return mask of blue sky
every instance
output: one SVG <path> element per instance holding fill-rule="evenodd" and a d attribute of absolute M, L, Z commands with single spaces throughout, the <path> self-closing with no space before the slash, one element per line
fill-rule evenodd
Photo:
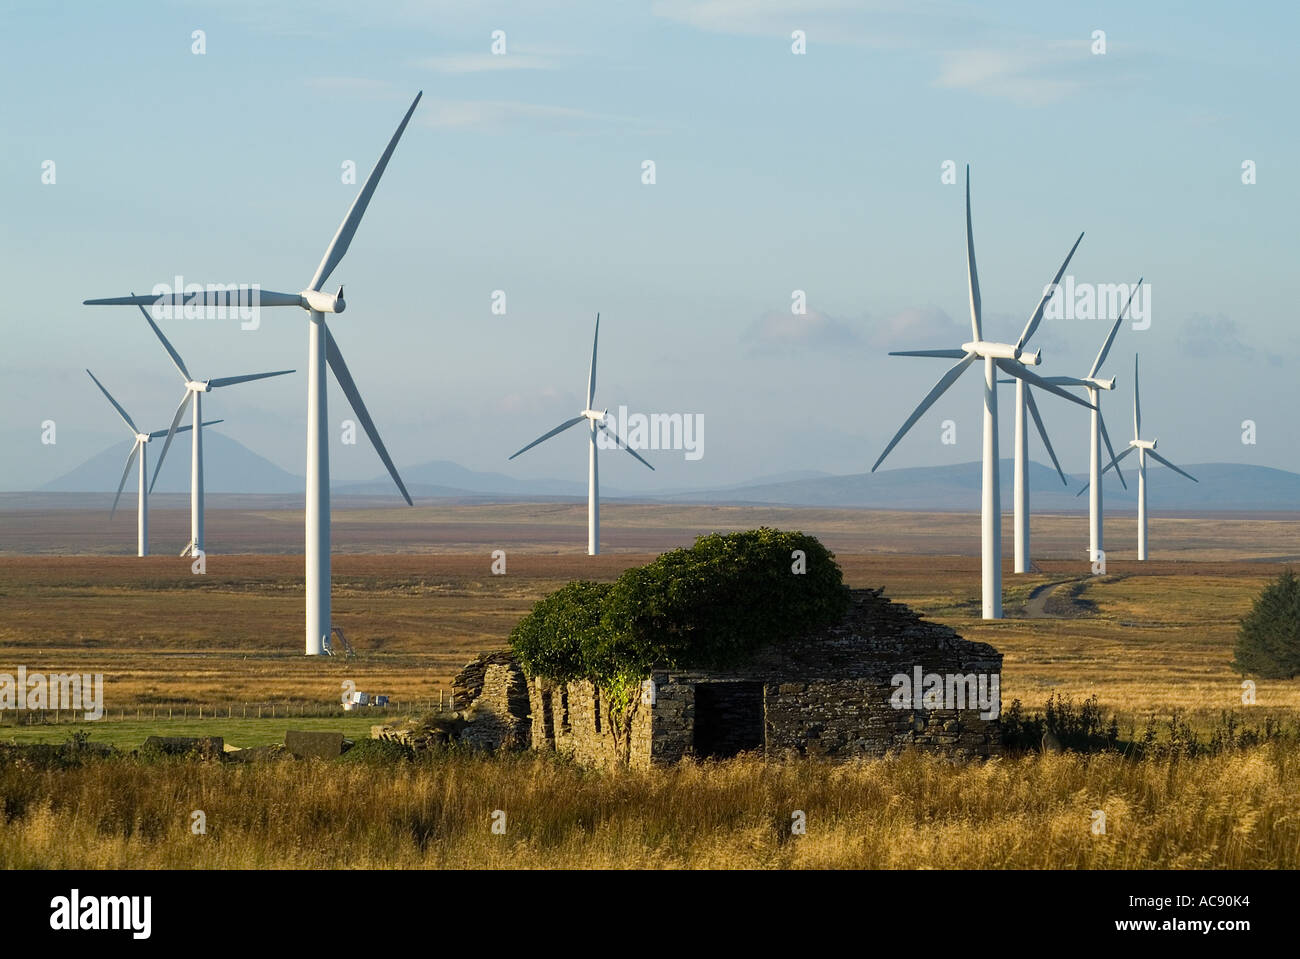
<path fill-rule="evenodd" d="M 1120 378 L 1105 407 L 1115 439 L 1129 436 L 1133 352 L 1143 354 L 1143 425 L 1176 462 L 1238 461 L 1300 470 L 1294 306 L 1300 161 L 1294 115 L 1296 7 L 1273 3 L 1242 12 L 1214 4 L 1001 4 L 795 2 L 512 3 L 234 2 L 111 5 L 8 2 L 0 18 L 0 74 L 8 91 L 0 117 L 0 244 L 7 290 L 0 361 L 0 432 L 10 453 L 0 487 L 45 480 L 126 435 L 83 371 L 89 365 L 142 424 L 165 426 L 181 394 L 179 379 L 138 312 L 80 305 L 83 298 L 143 292 L 174 277 L 295 291 L 305 286 L 357 189 L 340 178 L 345 160 L 366 176 L 417 89 L 425 94 L 335 281 L 346 283 L 349 307 L 331 326 L 398 466 L 438 458 L 518 475 L 585 478 L 585 450 L 575 430 L 507 464 L 505 456 L 582 407 L 594 313 L 603 313 L 598 406 L 704 414 L 705 457 L 653 453 L 654 475 L 622 455 L 605 453 L 601 478 L 623 488 L 721 483 L 792 470 L 864 471 L 944 369 L 941 361 L 888 358 L 888 349 L 957 346 L 968 337 L 962 187 L 940 182 L 943 161 L 972 166 L 974 226 L 988 337 L 1013 341 L 1078 231 L 1087 233 L 1069 271 L 1081 283 L 1149 282 L 1153 323 L 1143 332 L 1122 328 L 1105 372 Z M 301 311 L 273 310 L 253 332 L 232 321 L 171 321 L 163 327 L 198 377 L 297 367 L 298 375 L 212 393 L 204 414 L 226 418 L 223 430 L 287 469 L 303 469 L 306 323 Z M 978 459 L 980 384 L 969 373 L 889 456 L 890 468 Z M 1036 337 L 1047 373 L 1084 374 L 1105 332 L 1104 321 L 1047 320 Z M 1066 470 L 1086 467 L 1086 413 L 1048 397 L 1043 413 Z M 364 445 L 334 448 L 336 477 L 379 476 L 379 458 Z M 59 449 L 40 445 L 40 423 L 58 423 Z M 793 290 L 807 291 L 808 314 L 790 314 Z M 1257 421 L 1257 445 L 1241 444 L 1242 420 Z M 940 443 L 942 420 L 957 422 L 957 444 Z M 791 31 L 806 31 L 807 54 L 791 53 Z M 493 290 L 506 291 L 507 315 L 490 312 Z M 491 55 L 492 31 L 505 31 L 507 54 Z M 641 183 L 642 161 L 656 162 L 656 184 Z M 1094 30 L 1106 31 L 1106 54 L 1091 53 Z M 335 389 L 330 419 L 351 416 Z M 1257 183 L 1241 183 L 1245 160 L 1256 163 Z M 193 30 L 204 30 L 206 53 L 193 54 Z M 46 160 L 55 161 L 55 184 L 41 182 Z"/>

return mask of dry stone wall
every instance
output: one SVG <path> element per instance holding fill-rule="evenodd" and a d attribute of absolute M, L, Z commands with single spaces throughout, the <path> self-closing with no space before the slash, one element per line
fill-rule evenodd
<path fill-rule="evenodd" d="M 920 709 L 921 699 L 897 709 L 895 675 L 929 674 L 1000 677 L 1002 657 L 991 645 L 964 640 L 948 627 L 924 621 L 904 605 L 892 603 L 877 591 L 857 591 L 845 621 L 802 640 L 758 650 L 745 664 L 718 670 L 654 670 L 647 696 L 635 703 L 628 742 L 620 749 L 599 689 L 588 681 L 557 683 L 544 679 L 527 680 L 508 652 L 488 654 L 469 664 L 456 679 L 457 702 L 470 705 L 462 739 L 484 747 L 554 750 L 587 765 L 606 766 L 625 761 L 636 767 L 674 763 L 688 755 L 721 757 L 751 750 L 772 759 L 806 756 L 847 759 L 914 747 L 960 757 L 986 757 L 1001 753 L 1000 701 L 994 705 L 994 716 L 983 718 L 974 702 L 961 709 L 948 702 Z"/>

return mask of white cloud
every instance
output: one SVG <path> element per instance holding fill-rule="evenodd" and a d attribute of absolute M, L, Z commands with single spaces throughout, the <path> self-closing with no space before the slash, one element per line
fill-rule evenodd
<path fill-rule="evenodd" d="M 467 74 L 498 71 L 527 70 L 545 70 L 554 69 L 557 65 L 554 59 L 536 55 L 513 53 L 498 55 L 487 53 L 477 54 L 448 54 L 425 58 L 416 62 L 416 66 L 446 74 Z"/>
<path fill-rule="evenodd" d="M 862 341 L 858 333 L 846 324 L 826 314 L 810 311 L 804 314 L 795 314 L 787 310 L 773 310 L 762 314 L 750 327 L 744 337 L 754 352 L 782 352 L 800 349 L 835 349 L 860 346 Z"/>
<path fill-rule="evenodd" d="M 807 29 L 815 23 L 822 23 L 828 15 L 862 13 L 874 5 L 850 0 L 657 0 L 652 6 L 653 15 L 710 32 L 750 35 L 788 35 L 795 28 Z"/>
<path fill-rule="evenodd" d="M 431 127 L 493 132 L 515 129 L 522 126 L 542 127 L 563 132 L 587 132 L 598 127 L 630 124 L 628 119 L 569 107 L 503 100 L 463 100 L 431 98 L 422 103 L 421 123 Z"/>
<path fill-rule="evenodd" d="M 878 321 L 871 321 L 868 338 L 871 346 L 878 349 L 915 349 L 954 348 L 970 337 L 970 328 L 957 322 L 944 311 L 935 307 L 911 307 Z"/>
<path fill-rule="evenodd" d="M 935 82 L 936 86 L 953 89 L 961 89 L 1031 105 L 1040 105 L 1057 101 L 1077 91 L 1082 86 L 1082 77 L 1069 75 L 1069 68 L 1082 63 L 1088 51 L 1081 45 L 1078 51 L 1059 50 L 1054 54 L 983 48 L 950 51 L 942 55 L 940 72 Z"/>

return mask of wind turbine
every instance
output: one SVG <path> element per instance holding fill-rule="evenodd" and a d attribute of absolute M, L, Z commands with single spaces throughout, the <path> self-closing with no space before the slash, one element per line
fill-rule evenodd
<path fill-rule="evenodd" d="M 1118 463 L 1135 450 L 1138 450 L 1138 561 L 1147 561 L 1147 507 L 1146 484 L 1146 456 L 1150 456 L 1167 467 L 1195 482 L 1200 481 L 1156 452 L 1157 440 L 1143 441 L 1140 437 L 1141 417 L 1138 378 L 1138 355 L 1135 353 L 1134 382 L 1134 437 L 1129 443 L 1127 448 L 1110 462 L 1102 472 L 1106 472 L 1114 466 L 1118 472 Z"/>
<path fill-rule="evenodd" d="M 148 508 L 147 501 L 149 493 L 146 489 L 147 457 L 147 444 L 153 439 L 168 435 L 168 430 L 141 432 L 123 408 L 96 377 L 87 369 L 88 374 L 115 409 L 135 439 L 127 459 L 110 514 L 110 519 L 114 515 L 134 460 L 139 455 L 138 499 L 137 516 L 137 556 L 143 557 L 148 555 Z M 204 422 L 202 426 L 209 426 L 224 422 L 220 419 Z M 190 426 L 179 427 L 178 432 L 189 430 Z"/>
<path fill-rule="evenodd" d="M 1088 374 L 1083 378 L 1055 376 L 1047 378 L 1053 385 L 1086 386 L 1091 407 L 1090 428 L 1090 462 L 1089 483 L 1076 495 L 1082 495 L 1084 490 L 1090 490 L 1089 503 L 1089 562 L 1096 563 L 1104 550 L 1102 496 L 1100 479 L 1101 469 L 1100 443 L 1103 439 L 1113 461 L 1115 454 L 1100 409 L 1100 390 L 1113 391 L 1116 379 L 1103 380 L 1097 376 L 1110 350 L 1120 325 L 1143 281 L 1140 277 L 1104 342 Z M 1123 487 L 1127 490 L 1127 485 L 1117 465 L 1116 472 Z"/>
<path fill-rule="evenodd" d="M 609 410 L 598 411 L 593 408 L 595 387 L 597 348 L 599 328 L 599 314 L 597 314 L 588 386 L 586 407 L 577 415 L 544 434 L 507 458 L 512 460 L 533 447 L 585 420 L 589 428 L 589 520 L 588 555 L 599 555 L 599 500 L 596 432 L 601 428 L 612 436 L 617 444 L 650 469 L 655 468 L 623 441 L 612 427 L 605 422 Z"/>
<path fill-rule="evenodd" d="M 1001 384 L 1016 383 L 1013 502 L 1014 506 L 1013 540 L 1014 544 L 1014 573 L 1026 573 L 1030 566 L 1030 543 L 1028 458 L 1028 432 L 1026 424 L 1026 410 L 1031 415 L 1046 449 L 1065 486 L 1069 483 L 1054 452 L 1028 382 L 1019 378 L 999 380 Z M 1022 349 L 1040 324 L 1043 314 L 1083 237 L 1081 232 L 1050 284 L 1046 288 L 1020 339 L 1019 345 Z M 929 356 L 938 352 L 945 356 L 961 357 L 961 351 L 898 351 L 890 355 Z"/>
<path fill-rule="evenodd" d="M 287 370 L 210 379 L 200 381 L 191 376 L 183 361 L 144 307 L 140 305 L 140 310 L 164 347 L 185 382 L 185 391 L 175 414 L 158 459 L 150 486 L 150 493 L 156 482 L 167 452 L 188 404 L 193 406 L 193 431 L 191 477 L 191 539 L 180 555 L 198 556 L 204 548 L 204 486 L 201 411 L 203 394 L 214 389 L 251 381 L 288 374 L 295 371 Z"/>
<path fill-rule="evenodd" d="M 338 346 L 326 325 L 325 314 L 341 314 L 346 307 L 342 285 L 334 296 L 320 290 L 345 255 L 385 169 L 423 93 L 418 93 L 333 237 L 307 288 L 294 294 L 255 289 L 254 307 L 275 306 L 298 307 L 308 312 L 308 362 L 305 545 L 305 590 L 306 596 L 305 645 L 308 656 L 326 653 L 330 631 L 330 512 L 327 397 L 325 367 L 327 362 L 357 417 L 409 506 L 412 502 L 366 408 Z M 86 305 L 196 304 L 231 307 L 230 291 L 200 293 L 174 293 L 162 296 L 138 296 L 85 300 Z"/>
<path fill-rule="evenodd" d="M 1015 344 L 984 341 L 982 333 L 982 311 L 973 241 L 970 204 L 970 179 L 967 165 L 966 178 L 966 231 L 970 311 L 973 339 L 955 350 L 908 351 L 899 355 L 959 358 L 958 362 L 944 375 L 903 424 L 872 467 L 873 473 L 901 439 L 942 394 L 978 359 L 984 360 L 984 396 L 982 486 L 982 613 L 983 619 L 1000 619 L 1002 615 L 1001 579 L 1001 514 L 999 478 L 997 404 L 997 372 L 1002 372 L 1090 408 L 1089 404 L 1024 367 L 1041 364 L 1041 351 L 1028 355 L 1022 349 L 1041 319 L 1046 297 Z"/>

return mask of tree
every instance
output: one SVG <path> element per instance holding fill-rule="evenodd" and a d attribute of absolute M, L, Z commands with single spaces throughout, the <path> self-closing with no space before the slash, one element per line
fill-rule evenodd
<path fill-rule="evenodd" d="M 1300 675 L 1300 579 L 1289 566 L 1266 586 L 1256 600 L 1250 613 L 1243 619 L 1238 635 L 1233 668 L 1243 675 L 1251 674 L 1263 678 L 1287 679 Z"/>

